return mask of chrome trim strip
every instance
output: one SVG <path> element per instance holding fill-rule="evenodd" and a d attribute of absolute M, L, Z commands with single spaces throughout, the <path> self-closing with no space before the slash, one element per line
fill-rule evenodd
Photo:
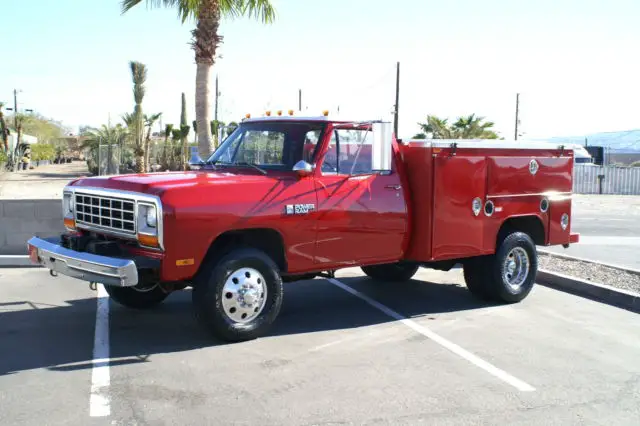
<path fill-rule="evenodd" d="M 449 148 L 455 143 L 457 148 L 472 148 L 495 149 L 511 149 L 556 150 L 561 149 L 562 144 L 538 141 L 521 141 L 499 140 L 477 139 L 434 139 L 430 140 L 418 139 L 403 140 L 403 145 L 411 144 L 415 146 Z M 566 143 L 563 150 L 573 153 L 574 149 Z"/>
<path fill-rule="evenodd" d="M 530 197 L 548 197 L 550 201 L 554 201 L 572 198 L 572 192 L 544 192 L 540 193 L 525 193 L 515 194 L 493 195 L 487 195 L 486 198 L 488 199 L 507 198 Z"/>
<path fill-rule="evenodd" d="M 77 192 L 106 197 L 114 197 L 127 198 L 134 202 L 134 221 L 138 219 L 138 203 L 143 202 L 151 204 L 155 206 L 157 210 L 157 223 L 156 227 L 157 231 L 160 250 L 164 250 L 163 235 L 163 213 L 162 202 L 158 196 L 136 192 L 107 188 L 103 188 L 84 186 L 66 186 L 62 193 L 70 193 L 75 200 L 75 193 Z M 88 225 L 84 223 L 75 223 L 78 228 L 137 241 L 137 235 L 118 231 L 110 228 L 104 228 L 93 225 Z M 76 211 L 74 208 L 74 220 L 76 220 Z M 136 232 L 137 230 L 137 222 L 136 224 Z"/>
<path fill-rule="evenodd" d="M 37 250 L 39 264 L 51 270 L 70 277 L 91 282 L 97 282 L 107 285 L 126 287 L 135 286 L 138 282 L 138 272 L 134 260 L 107 257 L 83 252 L 79 252 L 62 247 L 56 239 L 41 239 L 37 237 L 33 237 L 26 243 Z"/>

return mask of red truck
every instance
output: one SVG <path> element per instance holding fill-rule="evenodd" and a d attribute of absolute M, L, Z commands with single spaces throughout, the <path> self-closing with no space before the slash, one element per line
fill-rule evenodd
<path fill-rule="evenodd" d="M 366 276 L 383 281 L 410 280 L 420 267 L 448 270 L 461 263 L 468 289 L 479 298 L 505 303 L 521 302 L 531 291 L 537 272 L 537 246 L 567 245 L 578 242 L 580 236 L 571 233 L 571 210 L 573 150 L 549 143 L 509 142 L 498 140 L 396 140 L 389 123 L 378 121 L 339 121 L 325 115 L 318 117 L 271 116 L 245 119 L 207 160 L 194 163 L 189 171 L 92 177 L 74 180 L 65 188 L 62 203 L 65 233 L 54 239 L 31 238 L 27 244 L 32 261 L 58 273 L 94 283 L 103 283 L 112 300 L 131 308 L 150 308 L 160 303 L 172 292 L 191 287 L 193 304 L 198 320 L 218 338 L 229 341 L 249 340 L 265 334 L 278 315 L 283 299 L 283 282 L 330 276 L 340 268 L 360 267 Z"/>

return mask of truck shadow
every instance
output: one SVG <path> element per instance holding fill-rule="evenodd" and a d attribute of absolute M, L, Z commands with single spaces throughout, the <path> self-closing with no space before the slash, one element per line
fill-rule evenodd
<path fill-rule="evenodd" d="M 63 306 L 46 305 L 28 301 L 0 303 L 0 376 L 35 369 L 63 372 L 92 369 L 96 298 L 66 301 Z M 216 341 L 196 322 L 191 305 L 191 291 L 173 293 L 157 310 L 141 311 L 127 309 L 110 301 L 110 365 L 114 367 L 122 365 L 152 362 L 154 355 L 215 347 L 226 343 Z M 275 339 L 279 336 L 338 330 L 344 330 L 393 322 L 392 318 L 373 308 L 360 299 L 322 279 L 285 284 L 285 301 L 280 314 L 269 334 L 261 339 Z M 340 278 L 341 281 L 407 317 L 428 316 L 434 314 L 482 308 L 488 305 L 475 300 L 464 287 L 420 281 L 401 283 L 378 282 L 360 277 L 356 278 Z"/>

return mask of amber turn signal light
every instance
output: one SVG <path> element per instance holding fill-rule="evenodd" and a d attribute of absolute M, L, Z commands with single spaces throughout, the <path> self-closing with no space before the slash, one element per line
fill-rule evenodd
<path fill-rule="evenodd" d="M 75 230 L 76 228 L 76 226 L 74 218 L 69 218 L 65 217 L 63 222 L 65 227 L 70 230 Z"/>
<path fill-rule="evenodd" d="M 142 234 L 138 234 L 137 237 L 140 244 L 144 246 L 151 247 L 159 247 L 159 244 L 158 237 L 153 235 Z"/>

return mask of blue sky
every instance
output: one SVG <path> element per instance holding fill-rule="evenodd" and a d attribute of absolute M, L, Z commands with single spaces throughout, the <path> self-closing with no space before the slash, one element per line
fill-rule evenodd
<path fill-rule="evenodd" d="M 220 77 L 220 119 L 237 120 L 247 112 L 260 115 L 265 109 L 296 109 L 298 88 L 303 89 L 303 106 L 307 115 L 319 115 L 324 108 L 348 118 L 389 118 L 394 104 L 395 62 L 401 61 L 400 136 L 409 137 L 418 131 L 416 123 L 428 114 L 453 117 L 474 112 L 493 121 L 502 135 L 512 138 L 516 91 L 521 93 L 521 128 L 526 137 L 545 137 L 640 128 L 640 25 L 640 2 L 636 0 L 396 0 L 392 2 L 370 0 L 273 0 L 279 17 L 272 26 L 245 19 L 222 22 L 221 31 L 225 38 L 220 59 L 212 72 Z M 81 124 L 98 125 L 133 109 L 128 60 L 139 60 L 150 67 L 144 112 L 163 112 L 163 124 L 179 122 L 181 91 L 187 94 L 189 121 L 194 118 L 195 63 L 189 45 L 191 24 L 181 24 L 173 10 L 147 10 L 144 5 L 121 17 L 119 0 L 92 1 L 89 9 L 86 0 L 32 0 L 3 4 L 3 65 L 0 69 L 0 101 L 12 102 L 12 90 L 19 87 L 19 107 L 31 108 L 76 129 Z"/>

